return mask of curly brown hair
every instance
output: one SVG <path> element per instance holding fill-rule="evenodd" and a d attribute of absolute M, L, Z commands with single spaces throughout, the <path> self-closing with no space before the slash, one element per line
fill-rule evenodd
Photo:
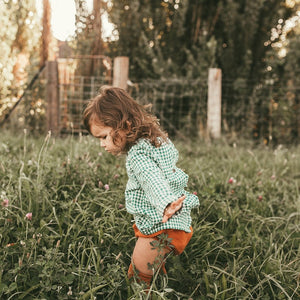
<path fill-rule="evenodd" d="M 137 143 L 138 139 L 143 138 L 148 139 L 154 147 L 159 147 L 163 142 L 167 141 L 167 133 L 160 128 L 158 118 L 146 110 L 150 106 L 143 106 L 139 104 L 123 89 L 115 87 L 103 86 L 100 90 L 100 94 L 98 95 L 89 102 L 83 113 L 83 120 L 86 128 L 91 134 L 90 130 L 91 122 L 99 123 L 99 125 L 112 127 L 113 131 L 112 137 L 114 143 L 118 140 L 119 136 L 118 132 L 122 131 L 126 132 L 126 143 L 124 149 L 121 150 L 126 153 L 133 145 Z"/>

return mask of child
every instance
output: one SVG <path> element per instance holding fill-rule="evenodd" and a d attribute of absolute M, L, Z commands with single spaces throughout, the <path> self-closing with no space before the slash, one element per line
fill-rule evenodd
<path fill-rule="evenodd" d="M 149 288 L 154 273 L 161 268 L 166 273 L 164 266 L 164 257 L 171 252 L 178 254 L 183 252 L 192 235 L 190 210 L 200 204 L 198 198 L 184 190 L 187 184 L 188 175 L 175 166 L 178 159 L 178 152 L 165 133 L 160 127 L 156 117 L 147 112 L 146 108 L 134 101 L 124 89 L 106 86 L 101 89 L 100 94 L 90 101 L 84 112 L 84 125 L 92 135 L 100 140 L 101 147 L 113 155 L 127 154 L 126 161 L 126 167 L 128 175 L 128 180 L 125 192 L 126 210 L 134 216 L 135 223 L 133 227 L 137 241 L 133 252 L 131 264 L 128 271 L 128 278 L 135 276 L 139 282 L 145 282 Z"/>

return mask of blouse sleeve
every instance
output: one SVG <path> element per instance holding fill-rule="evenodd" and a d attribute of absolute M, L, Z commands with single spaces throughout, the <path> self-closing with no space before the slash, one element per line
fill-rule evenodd
<path fill-rule="evenodd" d="M 169 185 L 161 170 L 158 166 L 154 159 L 145 152 L 141 150 L 136 152 L 134 156 L 131 157 L 130 164 L 131 169 L 135 176 L 145 193 L 147 198 L 156 209 L 158 213 L 162 219 L 165 208 L 170 203 L 171 203 L 177 199 L 176 195 L 173 194 Z"/>

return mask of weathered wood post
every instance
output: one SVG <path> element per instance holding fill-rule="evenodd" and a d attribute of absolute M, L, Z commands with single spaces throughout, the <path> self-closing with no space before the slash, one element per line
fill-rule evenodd
<path fill-rule="evenodd" d="M 59 135 L 59 106 L 58 83 L 58 65 L 57 61 L 47 61 L 46 66 L 46 76 L 47 80 L 46 91 L 46 114 L 47 126 L 47 130 L 52 132 L 53 135 Z"/>
<path fill-rule="evenodd" d="M 221 69 L 214 68 L 210 68 L 208 76 L 208 96 L 207 119 L 207 137 L 209 138 L 216 139 L 221 137 L 221 102 L 222 78 L 222 74 Z"/>
<path fill-rule="evenodd" d="M 127 89 L 127 85 L 129 70 L 129 57 L 123 56 L 119 56 L 114 59 L 113 74 L 113 86 L 125 89 L 126 90 Z"/>

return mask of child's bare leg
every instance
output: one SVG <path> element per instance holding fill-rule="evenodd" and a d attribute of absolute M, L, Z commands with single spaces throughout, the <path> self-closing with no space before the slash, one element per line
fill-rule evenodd
<path fill-rule="evenodd" d="M 153 266 L 155 270 L 160 266 L 163 261 L 164 257 L 166 253 L 170 252 L 170 248 L 153 247 L 151 244 L 152 242 L 157 240 L 153 238 L 147 238 L 139 237 L 136 243 L 133 253 L 132 257 L 132 261 L 135 267 L 138 271 L 148 275 L 153 275 Z M 148 268 L 150 264 L 151 268 Z"/>

